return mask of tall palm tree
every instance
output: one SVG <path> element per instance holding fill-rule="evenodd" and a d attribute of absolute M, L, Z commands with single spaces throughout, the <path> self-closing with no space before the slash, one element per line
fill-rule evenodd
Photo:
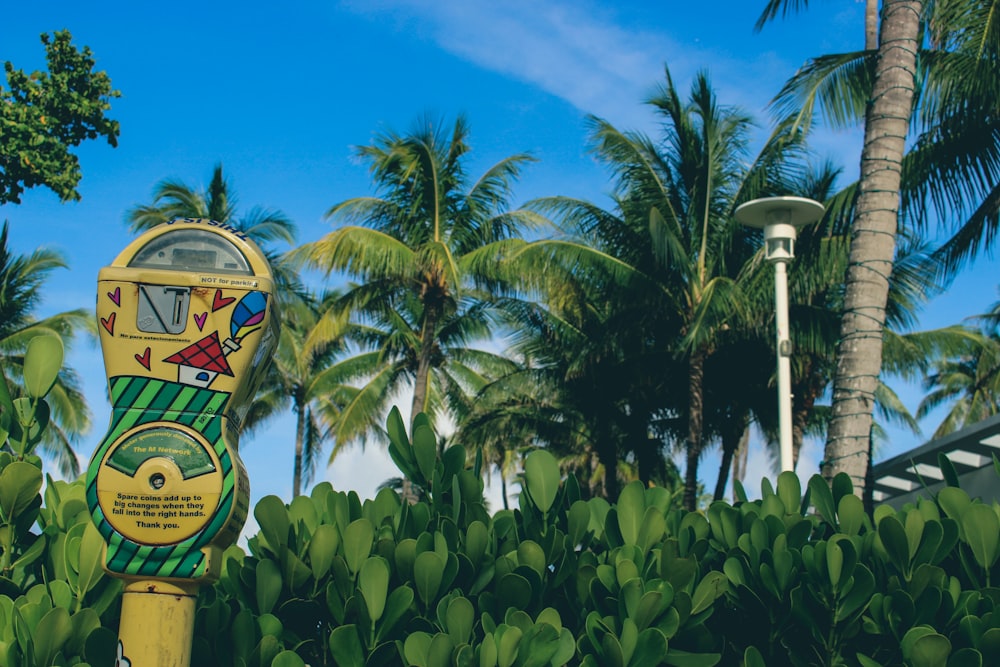
<path fill-rule="evenodd" d="M 904 52 L 908 61 L 913 47 L 918 45 L 916 78 L 919 83 L 913 103 L 912 127 L 917 133 L 902 163 L 900 222 L 922 228 L 934 220 L 952 229 L 952 236 L 937 252 L 944 266 L 937 282 L 946 284 L 961 268 L 994 243 L 1000 224 L 1000 51 L 1000 4 L 995 0 L 937 0 L 913 4 L 885 3 L 885 9 L 903 8 L 907 34 L 914 36 L 914 15 L 923 9 L 921 29 L 927 38 L 922 44 L 908 38 L 903 48 L 883 38 L 877 53 Z M 821 106 L 826 117 L 841 125 L 864 118 L 867 100 L 874 98 L 875 62 L 864 54 L 841 54 L 814 59 L 791 80 L 777 100 L 786 110 L 794 105 L 805 111 L 797 113 L 806 126 L 813 106 Z M 883 30 L 895 30 L 900 24 L 883 21 Z M 844 454 L 850 461 L 865 455 L 856 451 Z M 907 75 L 896 69 L 887 72 L 890 78 Z M 800 3 L 775 0 L 778 4 L 794 7 Z M 861 335 L 876 339 L 875 329 Z"/>
<path fill-rule="evenodd" d="M 874 403 L 882 361 L 882 340 L 899 218 L 902 166 L 917 80 L 917 57 L 924 4 L 921 0 L 884 0 L 875 62 L 870 70 L 863 68 L 853 80 L 855 90 L 867 90 L 861 165 L 851 229 L 851 239 L 833 387 L 833 400 L 822 473 L 828 479 L 843 471 L 850 476 L 858 494 L 864 491 L 870 458 Z M 850 103 L 858 98 L 851 96 L 847 101 L 826 99 L 835 119 L 857 110 Z M 795 8 L 809 4 L 804 0 L 777 0 L 769 5 Z"/>
<path fill-rule="evenodd" d="M 919 42 L 920 19 L 923 3 L 919 0 L 886 0 L 883 7 L 878 54 L 873 78 L 871 103 L 866 114 L 859 183 L 845 283 L 845 294 L 833 387 L 832 411 L 822 473 L 829 480 L 842 471 L 851 477 L 857 491 L 865 489 L 870 461 L 873 410 L 882 360 L 882 337 L 895 249 L 902 165 L 916 82 L 916 53 Z"/>
<path fill-rule="evenodd" d="M 305 244 L 293 254 L 299 260 L 328 274 L 343 271 L 359 283 L 345 294 L 344 300 L 361 323 L 374 321 L 388 329 L 389 338 L 379 342 L 381 352 L 370 374 L 384 378 L 388 387 L 398 390 L 403 383 L 412 383 L 411 419 L 423 411 L 432 417 L 443 410 L 443 403 L 434 401 L 450 394 L 446 370 L 461 349 L 468 360 L 475 355 L 469 343 L 488 338 L 491 332 L 491 300 L 505 284 L 498 263 L 511 241 L 536 222 L 536 216 L 522 210 L 510 210 L 511 187 L 530 158 L 520 153 L 492 165 L 478 180 L 470 181 L 465 165 L 470 148 L 468 123 L 460 116 L 450 129 L 423 118 L 409 134 L 401 135 L 391 131 L 376 135 L 371 145 L 359 147 L 356 154 L 368 165 L 375 189 L 375 196 L 353 198 L 332 206 L 327 216 L 340 226 L 318 241 Z M 483 353 L 478 361 L 494 361 Z"/>
<path fill-rule="evenodd" d="M 683 389 L 654 384 L 665 432 L 682 433 L 686 459 L 684 504 L 691 509 L 696 502 L 698 461 L 706 445 L 705 410 L 706 366 L 726 332 L 741 315 L 743 308 L 742 284 L 748 274 L 740 272 L 759 244 L 759 235 L 735 224 L 731 213 L 739 203 L 758 197 L 792 192 L 791 183 L 806 167 L 797 158 L 802 148 L 795 137 L 778 130 L 753 161 L 748 159 L 748 138 L 752 120 L 739 110 L 720 105 L 705 74 L 696 76 L 689 99 L 683 102 L 667 69 L 666 83 L 650 101 L 663 121 L 664 134 L 658 142 L 637 133 L 623 133 L 600 119 L 594 121 L 595 153 L 616 172 L 615 211 L 608 212 L 587 202 L 558 198 L 540 201 L 538 207 L 560 220 L 570 239 L 536 244 L 535 251 L 584 267 L 599 266 L 621 286 L 618 314 L 644 342 L 652 341 L 665 354 L 657 369 L 648 365 L 644 372 L 682 379 Z M 622 317 L 628 307 L 631 317 Z"/>
<path fill-rule="evenodd" d="M 325 295 L 317 304 L 310 301 L 297 302 L 284 312 L 285 318 L 273 360 L 273 368 L 253 404 L 261 413 L 250 421 L 257 425 L 289 408 L 296 417 L 293 475 L 293 497 L 297 496 L 312 478 L 323 447 L 330 437 L 332 426 L 338 418 L 348 391 L 338 376 L 335 360 L 344 354 L 350 333 L 346 315 L 334 307 L 338 294 Z"/>
<path fill-rule="evenodd" d="M 62 256 L 51 250 L 39 249 L 26 256 L 12 252 L 8 240 L 8 225 L 6 220 L 0 229 L 0 367 L 9 392 L 14 399 L 23 393 L 17 379 L 23 377 L 24 354 L 31 339 L 42 334 L 57 334 L 68 348 L 76 331 L 88 330 L 95 334 L 93 320 L 83 308 L 37 319 L 35 313 L 42 300 L 42 289 L 48 276 L 53 270 L 67 266 Z M 39 445 L 41 451 L 53 458 L 61 473 L 68 478 L 79 476 L 80 467 L 72 445 L 90 428 L 90 413 L 77 376 L 71 368 L 64 366 L 60 371 L 55 385 L 46 398 L 51 410 L 51 420 Z"/>

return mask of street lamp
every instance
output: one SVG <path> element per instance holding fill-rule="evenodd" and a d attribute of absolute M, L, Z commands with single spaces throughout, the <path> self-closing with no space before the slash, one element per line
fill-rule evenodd
<path fill-rule="evenodd" d="M 782 471 L 791 471 L 793 466 L 791 407 L 791 383 L 790 360 L 792 346 L 789 338 L 787 264 L 794 256 L 794 243 L 798 228 L 821 219 L 825 209 L 820 203 L 806 198 L 786 196 L 757 199 L 747 202 L 738 207 L 735 212 L 735 219 L 744 225 L 764 230 L 766 260 L 775 266 L 775 292 L 777 375 L 779 419 L 779 440 Z"/>

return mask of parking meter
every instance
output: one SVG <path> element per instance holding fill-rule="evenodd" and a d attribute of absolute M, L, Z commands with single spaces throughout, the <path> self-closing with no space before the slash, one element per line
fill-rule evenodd
<path fill-rule="evenodd" d="M 271 269 L 263 252 L 236 228 L 205 219 L 178 219 L 150 230 L 131 242 L 98 276 L 97 316 L 112 409 L 111 427 L 92 457 L 87 473 L 87 499 L 92 518 L 106 542 L 105 570 L 126 580 L 118 653 L 134 666 L 189 663 L 196 587 L 218 578 L 222 551 L 236 541 L 248 514 L 250 484 L 237 450 L 239 430 L 276 345 L 278 334 Z M 179 660 L 163 661 L 163 651 L 182 652 Z M 165 643 L 157 645 L 153 638 L 161 634 Z"/>

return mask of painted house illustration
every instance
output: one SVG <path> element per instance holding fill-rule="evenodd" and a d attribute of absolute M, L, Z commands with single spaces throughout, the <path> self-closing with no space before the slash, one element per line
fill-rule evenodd
<path fill-rule="evenodd" d="M 165 359 L 164 362 L 178 364 L 178 383 L 207 388 L 219 374 L 230 376 L 234 375 L 228 363 L 217 332 L 213 332 L 204 338 L 194 343 Z"/>

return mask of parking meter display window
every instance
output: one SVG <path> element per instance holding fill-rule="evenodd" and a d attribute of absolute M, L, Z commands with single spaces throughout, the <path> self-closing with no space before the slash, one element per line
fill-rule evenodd
<path fill-rule="evenodd" d="M 217 234 L 199 229 L 179 229 L 153 239 L 138 251 L 127 266 L 134 268 L 146 268 L 182 271 L 207 271 L 215 273 L 254 275 L 245 256 L 231 241 Z"/>

